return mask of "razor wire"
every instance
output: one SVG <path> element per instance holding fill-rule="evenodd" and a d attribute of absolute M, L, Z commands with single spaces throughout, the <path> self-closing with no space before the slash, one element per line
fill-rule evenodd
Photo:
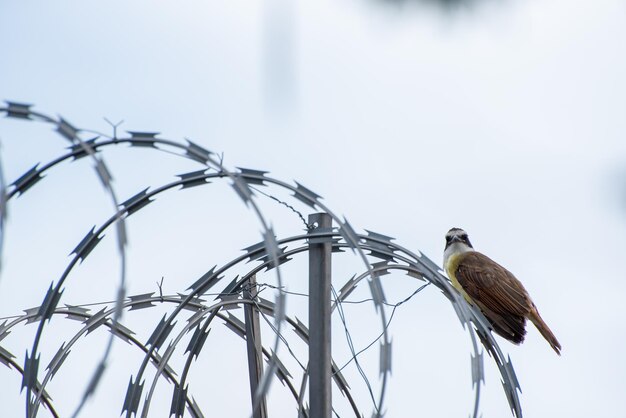
<path fill-rule="evenodd" d="M 156 148 L 155 144 L 167 145 L 185 151 L 183 156 L 219 170 L 222 177 L 226 175 L 233 181 L 231 185 L 246 205 L 253 208 L 263 228 L 264 244 L 267 248 L 269 256 L 278 264 L 277 252 L 278 248 L 275 242 L 275 235 L 252 199 L 253 193 L 248 184 L 263 185 L 264 176 L 267 172 L 256 170 L 240 169 L 242 174 L 248 174 L 245 182 L 224 168 L 221 159 L 218 163 L 211 156 L 215 154 L 188 140 L 186 146 L 175 141 L 158 139 L 155 132 L 130 132 L 131 138 L 109 137 L 108 144 L 128 142 L 136 146 Z M 62 277 L 48 301 L 44 300 L 43 306 L 58 303 L 60 286 L 78 260 L 86 257 L 99 241 L 98 237 L 103 229 L 96 231 L 92 229 L 75 249 L 75 257 Z M 62 125 L 64 129 L 58 128 L 60 133 L 71 132 L 75 135 L 81 130 L 75 128 L 62 118 L 57 122 L 53 118 L 31 110 L 29 105 L 7 102 L 8 106 L 6 110 L 8 116 L 16 116 L 23 119 L 35 118 L 47 122 L 53 122 Z M 296 182 L 297 188 L 283 183 L 294 192 L 294 197 L 313 208 L 317 206 L 323 210 L 328 209 L 319 201 L 320 196 Z M 147 188 L 121 204 L 127 211 L 121 210 L 117 212 L 116 219 L 121 218 L 126 211 L 126 217 L 151 202 L 146 197 Z M 41 179 L 41 172 L 36 165 L 14 183 L 15 191 L 24 192 Z M 347 241 L 353 243 L 353 249 L 359 253 L 365 265 L 369 267 L 365 254 L 355 243 L 354 232 L 346 220 L 344 235 Z M 262 393 L 269 389 L 269 377 L 274 366 L 271 362 L 261 381 Z M 276 326 L 280 330 L 282 320 L 283 302 L 281 292 L 277 301 L 278 311 L 276 318 Z M 76 158 L 85 156 L 84 148 L 72 147 L 70 154 Z M 40 321 L 40 327 L 32 351 L 35 353 L 44 322 Z M 66 158 L 60 158 L 42 167 L 43 170 L 50 168 Z M 33 365 L 28 368 L 36 369 L 37 364 L 34 353 L 27 361 Z M 97 137 L 87 142 L 91 150 L 95 150 Z M 342 222 L 338 216 L 326 210 L 341 226 Z M 183 178 L 187 176 L 193 177 L 199 172 L 194 172 L 179 176 Z M 276 269 L 277 281 L 281 283 L 280 269 Z M 383 396 L 381 395 L 377 411 L 382 407 Z M 273 351 L 277 350 L 279 342 L 277 337 Z M 384 312 L 381 310 L 381 319 L 384 324 Z M 167 322 L 169 327 L 173 318 L 169 318 Z M 97 373 L 98 378 L 103 371 L 99 369 Z M 386 382 L 387 372 L 382 379 Z M 84 256 L 78 253 L 85 251 Z"/>
<path fill-rule="evenodd" d="M 334 252 L 350 248 L 365 264 L 365 271 L 345 282 L 335 296 L 333 311 L 339 310 L 360 281 L 366 280 L 375 309 L 381 322 L 380 346 L 380 388 L 376 399 L 366 376 L 362 376 L 372 396 L 373 417 L 383 416 L 387 383 L 391 369 L 391 342 L 387 331 L 393 315 L 387 319 L 384 307 L 390 304 L 385 299 L 381 278 L 393 270 L 404 270 L 408 275 L 434 285 L 449 299 L 463 326 L 469 332 L 473 353 L 471 359 L 472 381 L 475 393 L 473 416 L 478 417 L 481 383 L 484 379 L 482 354 L 477 343 L 476 334 L 494 359 L 502 377 L 503 387 L 513 414 L 522 417 L 518 394 L 519 386 L 510 359 L 506 359 L 491 334 L 489 324 L 479 311 L 465 302 L 440 272 L 440 268 L 423 254 L 416 254 L 394 243 L 392 238 L 375 232 L 357 233 L 344 217 L 339 217 L 320 201 L 322 197 L 297 182 L 293 185 L 268 176 L 266 171 L 242 168 L 230 172 L 223 165 L 223 158 L 189 140 L 185 143 L 157 137 L 158 133 L 130 131 L 128 137 L 118 137 L 116 124 L 112 136 L 93 131 L 77 129 L 61 118 L 56 119 L 31 110 L 31 105 L 8 102 L 0 111 L 8 116 L 54 124 L 61 135 L 72 142 L 68 152 L 40 167 L 36 165 L 12 183 L 10 192 L 2 190 L 7 202 L 16 195 L 23 194 L 43 178 L 43 173 L 68 160 L 73 161 L 88 156 L 96 161 L 96 171 L 115 205 L 115 212 L 97 228 L 92 228 L 72 252 L 74 256 L 55 287 L 51 285 L 41 305 L 10 323 L 0 325 L 0 340 L 6 336 L 11 328 L 20 323 L 39 322 L 30 357 L 27 352 L 23 369 L 16 368 L 23 376 L 22 386 L 27 388 L 27 417 L 35 417 L 40 403 L 53 411 L 50 398 L 44 389 L 69 355 L 69 344 L 58 351 L 40 382 L 37 351 L 43 333 L 44 323 L 54 315 L 64 313 L 73 319 L 86 318 L 81 336 L 106 323 L 111 332 L 104 355 L 74 413 L 77 417 L 88 397 L 96 390 L 115 337 L 130 341 L 145 353 L 136 375 L 131 376 L 122 411 L 128 417 L 138 414 L 144 385 L 142 378 L 150 364 L 156 365 L 156 371 L 141 410 L 141 416 L 147 416 L 157 382 L 162 376 L 174 385 L 170 415 L 183 416 L 185 405 L 192 416 L 202 416 L 198 405 L 188 397 L 185 383 L 194 358 L 198 358 L 215 317 L 224 320 L 227 327 L 245 339 L 239 320 L 223 308 L 252 303 L 261 313 L 274 317 L 272 328 L 275 335 L 272 346 L 262 348 L 267 365 L 253 399 L 253 414 L 267 394 L 273 376 L 286 383 L 295 398 L 300 416 L 308 416 L 303 399 L 309 369 L 306 365 L 298 392 L 277 352 L 284 340 L 283 325 L 289 323 L 301 339 L 308 340 L 308 331 L 300 320 L 287 317 L 285 310 L 286 293 L 279 267 L 297 254 L 307 251 L 307 242 L 312 239 L 330 242 Z M 178 187 L 182 189 L 208 185 L 211 179 L 229 179 L 235 192 L 247 207 L 251 208 L 262 228 L 262 241 L 244 249 L 244 254 L 219 267 L 214 266 L 188 288 L 189 293 L 170 296 L 147 294 L 125 297 L 125 220 L 154 201 L 156 197 Z M 84 260 L 100 241 L 104 232 L 116 224 L 122 271 L 114 308 L 89 315 L 85 307 L 57 308 L 63 293 L 61 289 L 76 263 Z M 119 204 L 111 184 L 111 175 L 97 152 L 124 143 L 141 150 L 151 149 L 191 160 L 202 165 L 203 169 L 178 175 L 178 179 L 153 189 L 146 188 Z M 159 322 L 146 344 L 139 343 L 119 322 L 122 312 L 156 306 L 155 301 L 175 303 L 176 307 Z M 261 196 L 268 197 L 289 208 L 307 225 L 306 234 L 279 239 L 255 202 Z M 339 227 L 310 229 L 301 213 L 287 203 L 259 189 L 261 185 L 291 192 L 291 197 L 313 209 L 327 212 Z M 250 278 L 263 270 L 274 270 L 277 281 L 275 303 L 262 299 L 245 299 L 243 295 Z M 238 264 L 253 261 L 261 263 L 240 278 L 233 279 L 218 295 L 219 302 L 207 305 L 202 298 Z M 193 330 L 194 334 L 187 351 L 188 355 L 179 381 L 167 364 L 184 337 Z M 352 398 L 339 368 L 333 363 L 333 380 L 347 398 L 356 416 L 362 414 L 356 400 Z M 175 336 L 169 336 L 181 311 L 195 309 L 194 318 Z M 15 365 L 14 356 L 0 346 L 0 361 L 8 366 Z M 87 140 L 78 138 L 79 132 L 93 132 L 97 137 Z M 352 361 L 358 364 L 358 354 L 351 345 Z M 6 201 L 2 199 L 0 207 L 2 217 L 6 212 Z M 169 338 L 169 344 L 161 355 L 158 351 Z M 291 249 L 286 246 L 299 242 L 301 246 Z M 349 331 L 344 321 L 345 330 L 349 339 Z M 304 366 L 307 360 L 297 360 Z"/>
<path fill-rule="evenodd" d="M 111 176 L 105 164 L 95 156 L 95 151 L 92 145 L 99 137 L 84 142 L 77 136 L 81 129 L 76 128 L 61 117 L 57 120 L 49 116 L 31 110 L 31 105 L 6 101 L 8 106 L 0 110 L 5 111 L 6 115 L 23 119 L 36 120 L 55 124 L 58 133 L 67 139 L 79 142 L 72 147 L 72 153 L 78 158 L 88 155 L 96 160 L 97 172 L 105 186 L 111 194 L 116 209 L 120 206 L 129 209 L 117 211 L 115 219 L 118 223 L 118 244 L 121 250 L 122 277 L 116 304 L 121 304 L 124 294 L 126 256 L 124 249 L 126 242 L 125 226 L 120 220 L 131 215 L 137 209 L 149 203 L 141 198 L 142 192 L 119 205 L 111 184 Z M 275 235 L 256 204 L 252 199 L 252 193 L 250 189 L 222 165 L 222 161 L 217 161 L 212 157 L 213 153 L 188 140 L 188 144 L 185 148 L 185 157 L 204 164 L 208 168 L 214 168 L 233 181 L 232 186 L 244 203 L 253 209 L 263 230 L 264 241 L 271 259 L 277 264 Z M 78 260 L 83 260 L 99 241 L 99 235 L 92 230 L 74 250 L 75 256 L 53 290 L 52 286 L 42 304 L 48 311 L 57 304 L 61 296 L 60 288 L 69 273 Z M 38 364 L 36 353 L 38 344 L 47 318 L 42 315 L 38 331 L 34 340 L 31 357 L 27 356 L 25 369 L 33 372 L 26 375 L 28 379 L 36 377 Z M 86 400 L 93 391 L 103 373 L 106 359 L 110 351 L 113 339 L 111 337 L 103 358 L 96 370 L 93 379 L 73 416 L 77 416 Z M 41 179 L 41 174 L 36 165 L 13 184 L 21 194 Z M 270 376 L 276 366 L 270 361 L 267 371 L 263 377 L 260 386 L 263 393 L 269 389 Z M 156 137 L 157 133 L 131 132 L 131 137 L 140 137 L 146 141 L 139 146 L 149 146 L 149 139 Z M 276 315 L 276 326 L 280 330 L 284 313 L 283 300 L 279 299 L 276 304 L 278 308 L 278 315 Z M 30 414 L 31 405 L 30 397 L 31 387 L 30 382 L 22 382 L 27 389 L 27 416 L 35 416 L 37 412 Z M 281 283 L 280 269 L 276 269 L 277 282 Z M 277 351 L 279 342 L 277 337 L 273 351 Z M 114 125 L 114 136 L 111 140 L 116 141 L 116 125 Z M 57 162 L 52 162 L 44 168 L 52 167 Z M 37 408 L 37 398 L 33 404 Z M 174 140 L 168 142 L 174 145 Z"/>
<path fill-rule="evenodd" d="M 7 197 L 6 190 L 6 186 L 1 157 L 0 159 L 0 275 L 1 275 L 3 263 L 2 257 L 5 231 L 5 223 L 7 215 L 6 210 L 6 203 Z M 0 146 L 1 148 L 1 141 Z"/>
<path fill-rule="evenodd" d="M 104 160 L 96 155 L 94 150 L 90 145 L 90 141 L 85 141 L 79 137 L 80 130 L 61 117 L 57 119 L 31 110 L 31 105 L 21 103 L 7 102 L 8 106 L 4 109 L 6 116 L 29 120 L 33 119 L 54 125 L 58 134 L 73 145 L 72 146 L 93 160 L 96 174 L 110 198 L 114 208 L 119 207 L 118 198 L 112 183 L 112 176 Z M 40 394 L 36 395 L 35 401 L 31 400 L 32 388 L 32 381 L 28 379 L 36 378 L 38 365 L 37 350 L 46 320 L 50 319 L 51 310 L 55 307 L 62 295 L 61 287 L 65 278 L 61 278 L 55 287 L 51 285 L 38 313 L 40 317 L 39 327 L 31 349 L 31 357 L 26 356 L 24 368 L 27 372 L 22 387 L 27 389 L 26 400 L 26 416 L 35 416 Z M 116 300 L 116 309 L 113 322 L 119 321 L 122 312 L 120 306 L 125 296 L 126 272 L 126 229 L 124 221 L 120 215 L 115 220 L 117 227 L 116 233 L 120 262 L 120 276 Z M 112 349 L 113 340 L 111 336 L 106 345 L 105 350 L 95 370 L 82 398 L 73 415 L 77 416 L 82 408 L 84 403 L 97 387 L 106 366 L 106 361 Z M 22 184 L 20 195 L 37 182 L 37 165 L 21 177 Z M 2 201 L 4 210 L 4 184 L 2 190 Z"/>

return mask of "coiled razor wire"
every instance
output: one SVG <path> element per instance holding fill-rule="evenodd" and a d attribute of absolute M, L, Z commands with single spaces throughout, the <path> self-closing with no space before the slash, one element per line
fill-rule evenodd
<path fill-rule="evenodd" d="M 6 214 L 6 203 L 13 197 L 24 193 L 43 178 L 43 173 L 68 160 L 74 161 L 87 156 L 94 161 L 97 173 L 115 206 L 115 211 L 100 227 L 91 229 L 72 252 L 74 256 L 55 286 L 51 285 L 41 305 L 8 322 L 0 323 L 0 342 L 17 324 L 38 322 L 30 356 L 26 353 L 23 369 L 16 363 L 14 355 L 0 346 L 0 362 L 22 374 L 22 388 L 26 388 L 26 417 L 36 417 L 40 404 L 59 417 L 46 390 L 47 385 L 60 368 L 79 338 L 104 325 L 111 331 L 105 351 L 73 415 L 78 417 L 87 399 L 94 393 L 101 378 L 115 337 L 130 343 L 145 354 L 140 367 L 130 379 L 122 409 L 127 417 L 135 415 L 147 416 L 157 383 L 162 377 L 173 386 L 170 415 L 183 416 L 185 408 L 192 417 L 203 416 L 198 404 L 188 394 L 187 382 L 193 359 L 198 357 L 216 317 L 230 329 L 245 340 L 244 323 L 230 312 L 244 305 L 254 306 L 261 314 L 273 317 L 273 324 L 268 322 L 275 335 L 272 345 L 260 347 L 267 365 L 253 396 L 252 415 L 260 407 L 267 394 L 274 376 L 286 385 L 297 403 L 299 416 L 309 416 L 304 400 L 308 371 L 307 360 L 300 359 L 289 349 L 290 354 L 304 370 L 299 387 L 291 379 L 291 375 L 277 354 L 280 345 L 288 345 L 282 329 L 287 322 L 299 337 L 308 343 L 308 329 L 299 319 L 287 317 L 285 309 L 286 294 L 279 266 L 291 260 L 293 256 L 308 251 L 308 241 L 331 243 L 334 252 L 349 248 L 363 261 L 366 270 L 343 283 L 335 297 L 333 311 L 342 311 L 342 304 L 363 279 L 368 283 L 372 301 L 381 321 L 380 344 L 380 390 L 375 398 L 367 377 L 358 366 L 358 356 L 351 344 L 352 356 L 350 362 L 356 363 L 371 394 L 374 418 L 383 416 L 387 382 L 391 369 L 391 341 L 388 334 L 389 321 L 383 308 L 387 304 L 380 279 L 393 270 L 399 270 L 435 286 L 449 299 L 463 326 L 469 331 L 473 354 L 471 358 L 472 381 L 475 394 L 472 416 L 478 417 L 481 384 L 484 380 L 483 361 L 476 334 L 494 359 L 502 377 L 503 387 L 513 415 L 522 417 L 518 393 L 519 385 L 509 358 L 505 357 L 491 333 L 488 321 L 455 291 L 435 263 L 422 254 L 416 254 L 393 242 L 393 238 L 370 231 L 359 235 L 344 217 L 339 217 L 320 201 L 320 196 L 297 182 L 293 185 L 270 177 L 266 171 L 240 168 L 235 171 L 227 170 L 216 154 L 189 140 L 185 143 L 159 138 L 155 132 L 129 132 L 127 137 L 118 137 L 116 128 L 112 136 L 98 132 L 76 128 L 61 117 L 57 119 L 31 110 L 31 105 L 8 102 L 0 110 L 5 116 L 52 124 L 60 135 L 72 143 L 66 153 L 42 166 L 36 165 L 11 184 L 11 190 L 7 193 L 0 170 L 0 228 Z M 150 293 L 125 297 L 126 235 L 125 220 L 152 202 L 159 195 L 177 187 L 181 189 L 208 185 L 211 179 L 229 179 L 235 192 L 247 207 L 251 208 L 262 228 L 262 241 L 244 249 L 244 254 L 219 267 L 214 266 L 188 288 L 190 293 L 166 296 Z M 153 149 L 197 162 L 203 169 L 178 175 L 177 180 L 153 189 L 145 189 L 119 204 L 111 181 L 112 177 L 103 160 L 97 153 L 111 146 L 126 143 L 137 149 Z M 76 263 L 84 260 L 102 239 L 102 234 L 115 224 L 121 269 L 114 308 L 104 308 L 93 315 L 86 307 L 67 305 L 59 307 L 64 285 Z M 308 233 L 279 240 L 255 201 L 261 194 L 286 205 L 304 221 L 303 216 L 292 206 L 260 190 L 260 186 L 278 188 L 291 192 L 291 196 L 312 209 L 328 213 L 339 227 L 323 229 L 307 225 Z M 38 351 L 45 324 L 55 314 L 86 323 L 83 328 L 59 348 L 40 380 Z M 145 344 L 132 337 L 134 333 L 119 322 L 123 313 L 171 302 L 176 307 L 162 318 Z M 250 297 L 251 279 L 262 270 L 275 270 L 277 284 L 275 302 L 258 297 Z M 333 363 L 333 382 L 346 397 L 356 417 L 362 416 L 362 408 L 352 395 L 339 367 Z M 252 261 L 260 263 L 240 278 L 236 276 L 220 293 L 209 293 L 235 266 Z M 176 350 L 180 350 L 183 336 L 194 331 L 186 352 L 186 361 L 181 373 L 175 374 L 168 362 Z M 144 387 L 143 377 L 150 364 L 157 369 L 139 412 Z M 183 310 L 195 312 L 180 332 L 170 335 Z M 78 137 L 81 132 L 97 133 L 97 137 L 87 140 Z M 201 298 L 215 294 L 219 302 L 208 304 Z M 169 344 L 161 355 L 160 350 L 169 339 Z M 0 246 L 4 230 L 0 230 Z M 289 250 L 287 244 L 297 246 Z"/>

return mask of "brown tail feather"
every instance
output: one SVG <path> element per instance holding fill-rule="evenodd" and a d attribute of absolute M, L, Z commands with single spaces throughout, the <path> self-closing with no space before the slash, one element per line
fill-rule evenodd
<path fill-rule="evenodd" d="M 535 306 L 533 306 L 530 312 L 528 317 L 533 323 L 537 328 L 542 335 L 549 343 L 558 355 L 560 355 L 561 346 L 556 338 L 547 325 L 543 320 L 539 314 Z"/>

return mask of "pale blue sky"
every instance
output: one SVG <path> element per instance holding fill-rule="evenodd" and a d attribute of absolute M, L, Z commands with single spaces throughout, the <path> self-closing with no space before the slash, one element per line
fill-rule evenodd
<path fill-rule="evenodd" d="M 0 99 L 34 104 L 42 112 L 61 115 L 77 126 L 109 131 L 102 118 L 125 121 L 120 129 L 158 131 L 167 139 L 189 138 L 211 150 L 224 153 L 226 165 L 264 169 L 286 182 L 294 179 L 323 196 L 326 204 L 357 228 L 381 232 L 441 263 L 444 233 L 453 225 L 467 229 L 475 246 L 513 271 L 527 287 L 543 316 L 564 346 L 559 359 L 531 324 L 526 342 L 518 348 L 501 339 L 501 348 L 510 355 L 522 387 L 521 403 L 526 417 L 619 417 L 623 412 L 626 364 L 621 355 L 626 341 L 623 258 L 625 253 L 626 125 L 626 5 L 620 1 L 485 1 L 447 13 L 419 2 L 396 7 L 368 1 L 273 2 L 56 1 L 4 2 L 0 3 Z M 156 279 L 165 274 L 166 292 L 182 291 L 198 273 L 241 254 L 237 251 L 260 240 L 258 224 L 225 183 L 205 191 L 191 190 L 161 199 L 129 221 L 129 293 L 154 292 Z M 86 161 L 60 167 L 22 198 L 11 201 L 0 283 L 0 316 L 14 315 L 41 302 L 47 288 L 68 261 L 67 255 L 90 228 L 110 216 L 111 207 Z M 393 322 L 393 373 L 387 400 L 388 416 L 467 416 L 471 410 L 470 345 L 448 303 L 432 288 L 402 307 Z M 211 388 L 189 386 L 207 415 L 246 416 L 246 381 L 214 361 L 221 356 L 237 363 L 242 341 L 225 334 L 223 347 L 208 349 L 198 368 L 210 376 Z M 0 121 L 1 159 L 9 183 L 38 162 L 45 162 L 61 154 L 66 144 L 46 126 L 4 119 Z M 156 187 L 197 166 L 155 152 L 117 149 L 102 154 L 113 170 L 121 200 L 149 186 Z M 61 303 L 82 303 L 113 299 L 118 272 L 111 233 L 81 267 Z M 118 341 L 106 387 L 121 388 L 122 394 L 102 389 L 83 415 L 101 417 L 118 414 L 129 375 L 138 361 Z M 492 361 L 486 357 L 487 380 L 481 409 L 485 417 L 508 417 L 508 408 Z M 0 400 L 14 417 L 24 413 L 17 373 L 0 366 Z M 300 227 L 289 214 L 264 202 L 278 234 L 290 235 Z M 49 390 L 65 416 L 76 404 L 59 373 Z M 23 327 L 1 342 L 21 359 L 35 328 Z M 104 332 L 75 350 L 67 374 L 79 380 L 90 341 L 104 341 Z M 386 284 L 387 298 L 397 302 L 411 293 L 415 284 L 404 279 Z M 42 364 L 47 363 L 65 337 L 60 333 L 45 340 Z M 350 324 L 355 333 L 367 335 L 369 324 L 354 313 Z M 127 319 L 157 324 L 164 311 Z M 377 350 L 365 354 L 376 377 Z M 206 248 L 214 235 L 225 240 L 218 248 Z M 293 405 L 271 416 L 295 416 Z M 354 261 L 339 273 L 361 272 Z M 164 387 L 163 403 L 166 416 L 170 396 Z M 272 392 L 280 401 L 282 386 L 276 382 Z M 292 288 L 301 289 L 307 283 L 296 278 Z M 294 298 L 290 306 L 297 311 L 301 302 Z M 64 330 L 63 321 L 50 323 Z"/>

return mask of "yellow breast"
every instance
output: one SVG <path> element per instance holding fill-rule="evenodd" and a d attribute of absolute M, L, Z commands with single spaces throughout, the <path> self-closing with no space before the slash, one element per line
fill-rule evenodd
<path fill-rule="evenodd" d="M 445 263 L 444 268 L 453 285 L 466 300 L 466 301 L 470 303 L 474 303 L 471 298 L 465 291 L 462 287 L 457 278 L 455 274 L 459 264 L 463 257 L 465 253 L 458 253 L 456 254 L 451 254 L 447 259 Z"/>

